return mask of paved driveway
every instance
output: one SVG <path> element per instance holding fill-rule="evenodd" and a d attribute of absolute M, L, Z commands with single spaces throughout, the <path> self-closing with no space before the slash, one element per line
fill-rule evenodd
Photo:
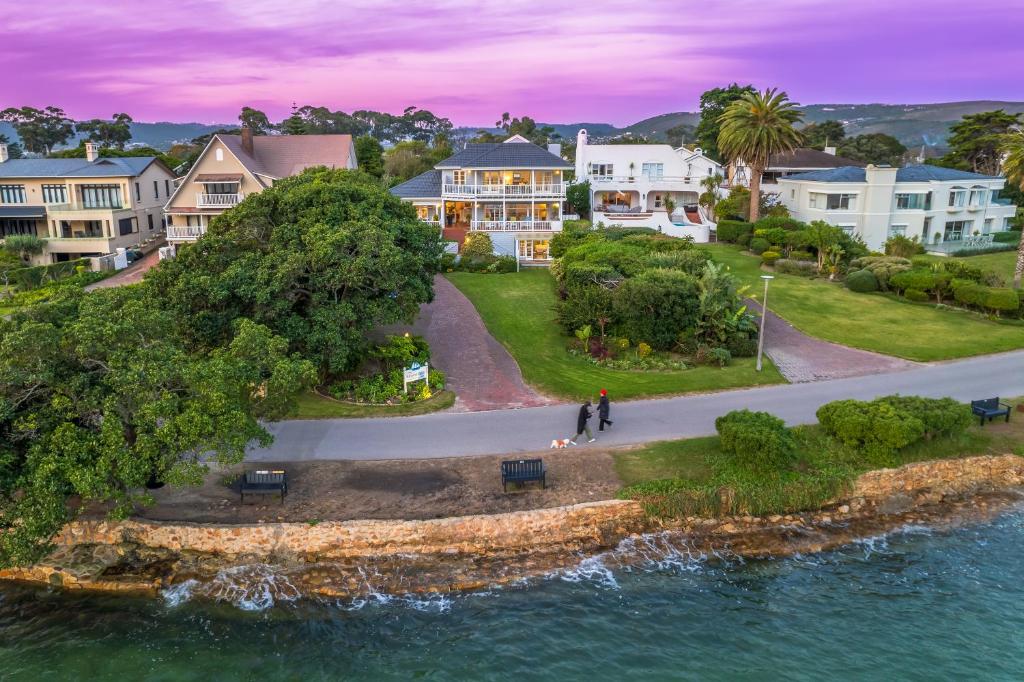
<path fill-rule="evenodd" d="M 109 277 L 86 287 L 87 292 L 96 289 L 118 287 L 141 282 L 145 273 L 159 263 L 159 250 L 156 249 L 128 267 Z"/>
<path fill-rule="evenodd" d="M 868 399 L 894 393 L 935 397 L 949 396 L 964 401 L 985 397 L 1024 395 L 1024 350 L 952 362 L 922 365 L 898 372 L 663 399 L 616 403 L 612 404 L 613 431 L 596 434 L 601 445 L 620 445 L 714 434 L 714 419 L 730 410 L 742 408 L 769 411 L 791 424 L 814 423 L 816 409 L 825 402 L 846 398 Z M 397 419 L 288 421 L 269 425 L 277 440 L 270 448 L 252 450 L 249 460 L 290 461 L 317 459 L 396 459 L 521 453 L 545 449 L 553 438 L 570 435 L 575 424 L 576 405 L 553 405 L 526 409 L 468 413 L 442 413 Z"/>

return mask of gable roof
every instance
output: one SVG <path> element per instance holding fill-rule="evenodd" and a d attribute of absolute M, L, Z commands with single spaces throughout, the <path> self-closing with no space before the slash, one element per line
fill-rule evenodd
<path fill-rule="evenodd" d="M 896 182 L 961 181 L 982 180 L 997 180 L 1001 178 L 970 172 L 928 165 L 912 165 L 897 169 Z M 795 174 L 779 180 L 797 180 L 823 182 L 861 183 L 866 181 L 866 169 L 857 167 L 847 166 L 846 167 Z"/>
<path fill-rule="evenodd" d="M 133 177 L 141 174 L 154 162 L 160 163 L 157 157 L 149 156 L 139 157 L 101 157 L 91 163 L 84 158 L 28 159 L 10 159 L 0 164 L 0 178 L 55 178 L 78 177 Z"/>
<path fill-rule="evenodd" d="M 400 198 L 441 198 L 441 174 L 440 170 L 432 169 L 390 189 L 391 193 Z"/>
<path fill-rule="evenodd" d="M 573 166 L 560 157 L 539 146 L 529 142 L 520 142 L 515 136 L 504 142 L 498 143 L 467 143 L 465 148 L 436 165 L 435 168 L 490 168 L 494 169 L 515 168 L 538 168 L 569 169 Z"/>
<path fill-rule="evenodd" d="M 324 166 L 331 168 L 347 168 L 352 151 L 352 136 L 347 134 L 313 135 L 253 135 L 253 155 L 243 149 L 241 135 L 216 135 L 238 160 L 252 173 L 276 179 L 297 175 L 309 167 Z"/>
<path fill-rule="evenodd" d="M 768 168 L 773 169 L 818 169 L 848 167 L 863 167 L 867 164 L 847 158 L 809 148 L 798 148 L 790 152 L 772 155 Z"/>

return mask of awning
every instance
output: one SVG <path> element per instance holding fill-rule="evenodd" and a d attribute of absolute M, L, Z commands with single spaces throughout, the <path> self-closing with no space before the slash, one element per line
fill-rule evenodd
<path fill-rule="evenodd" d="M 194 182 L 199 183 L 237 182 L 242 180 L 242 174 L 199 174 L 195 177 Z"/>
<path fill-rule="evenodd" d="M 46 214 L 45 206 L 0 206 L 0 218 L 45 218 Z"/>

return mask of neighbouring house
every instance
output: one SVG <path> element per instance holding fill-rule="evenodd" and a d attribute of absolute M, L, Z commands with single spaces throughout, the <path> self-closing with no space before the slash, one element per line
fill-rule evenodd
<path fill-rule="evenodd" d="M 768 166 L 762 174 L 761 191 L 767 193 L 778 192 L 778 179 L 801 173 L 845 167 L 863 167 L 867 164 L 836 155 L 836 147 L 825 147 L 824 151 L 807 148 L 798 148 L 790 152 L 773 155 Z M 749 187 L 750 179 L 750 170 L 742 160 L 737 160 L 729 164 L 728 177 L 731 184 Z"/>
<path fill-rule="evenodd" d="M 901 168 L 869 165 L 865 168 L 845 167 L 793 175 L 778 180 L 780 199 L 794 218 L 806 222 L 822 220 L 863 238 L 870 249 L 881 250 L 886 240 L 895 234 L 918 239 L 930 252 L 947 253 L 966 248 L 980 248 L 992 244 L 992 233 L 1008 230 L 1017 208 L 1009 201 L 998 196 L 1005 183 L 1005 178 L 927 165 L 914 165 Z"/>
<path fill-rule="evenodd" d="M 420 220 L 437 225 L 445 239 L 460 246 L 469 232 L 485 232 L 491 235 L 495 254 L 514 256 L 522 261 L 543 263 L 550 260 L 549 243 L 552 234 L 562 230 L 562 208 L 566 193 L 565 173 L 572 166 L 558 155 L 560 145 L 554 144 L 545 149 L 517 135 L 499 143 L 468 143 L 464 148 L 426 172 L 392 188 L 390 192 L 415 206 Z"/>
<path fill-rule="evenodd" d="M 256 136 L 250 128 L 243 128 L 240 135 L 215 134 L 186 175 L 179 180 L 177 188 L 163 207 L 167 217 L 167 240 L 171 245 L 193 242 L 204 234 L 211 219 L 241 202 L 248 195 L 260 192 L 280 179 L 298 174 L 308 168 L 322 166 L 341 169 L 355 169 L 357 165 L 352 136 L 345 134 L 317 135 L 278 135 Z"/>
<path fill-rule="evenodd" d="M 9 159 L 6 145 L 0 144 L 0 239 L 16 234 L 31 234 L 46 240 L 43 252 L 32 259 L 35 264 L 46 264 L 114 253 L 119 248 L 131 248 L 153 239 L 162 238 L 164 230 L 162 206 L 174 189 L 174 173 L 156 157 L 100 158 L 97 144 L 86 143 L 86 158 L 33 158 Z"/>
<path fill-rule="evenodd" d="M 700 183 L 707 177 L 723 173 L 723 167 L 702 153 L 701 149 L 675 148 L 667 144 L 589 144 L 587 130 L 581 129 L 577 135 L 575 174 L 577 181 L 590 181 L 592 215 L 595 223 L 653 228 L 674 236 L 692 236 L 697 242 L 707 242 L 713 224 L 697 202 L 704 189 Z"/>

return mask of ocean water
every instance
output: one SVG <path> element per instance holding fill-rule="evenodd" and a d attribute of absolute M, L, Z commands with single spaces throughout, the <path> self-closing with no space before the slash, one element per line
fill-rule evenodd
<path fill-rule="evenodd" d="M 428 597 L 377 594 L 351 602 L 315 602 L 297 599 L 267 570 L 248 569 L 200 598 L 191 583 L 175 587 L 158 600 L 117 596 L 92 596 L 8 585 L 0 587 L 0 680 L 500 680 L 824 680 L 1024 680 L 1024 510 L 1017 509 L 984 524 L 940 532 L 914 526 L 823 554 L 753 562 L 695 555 L 656 536 L 602 556 L 583 558 L 577 567 L 537 580 L 481 593 Z M 639 566 L 626 566 L 618 560 L 623 553 L 645 555 Z"/>

